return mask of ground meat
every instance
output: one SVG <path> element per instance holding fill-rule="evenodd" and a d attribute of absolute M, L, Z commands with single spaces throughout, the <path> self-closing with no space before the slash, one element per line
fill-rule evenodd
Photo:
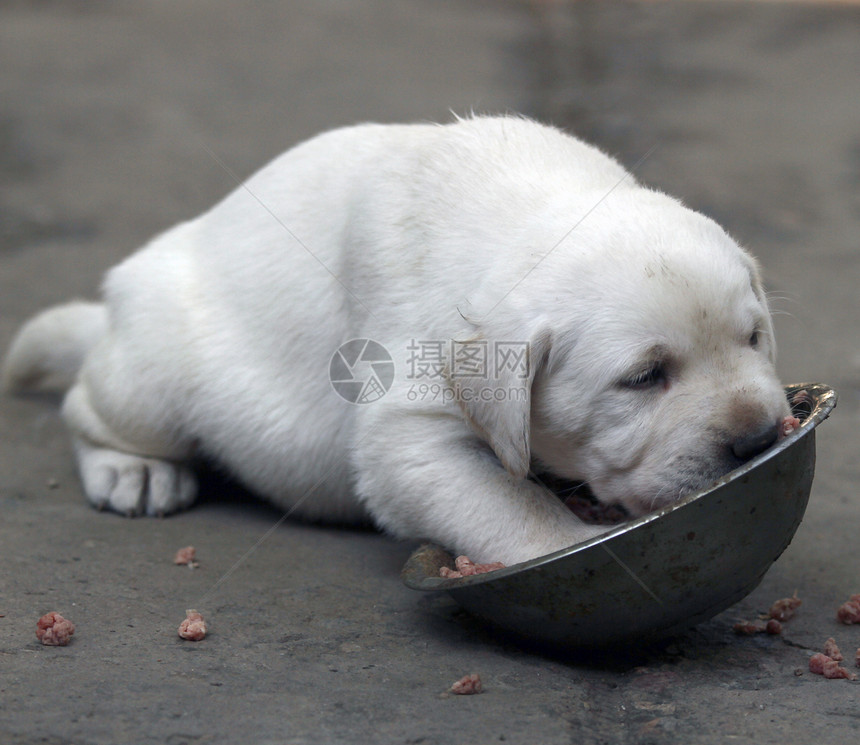
<path fill-rule="evenodd" d="M 178 565 L 186 565 L 193 568 L 199 566 L 195 559 L 196 553 L 196 549 L 192 546 L 188 546 L 178 550 L 174 559 L 174 563 Z"/>
<path fill-rule="evenodd" d="M 739 635 L 753 635 L 761 633 L 766 633 L 772 635 L 777 635 L 782 633 L 782 625 L 777 619 L 770 619 L 766 624 L 750 622 L 745 621 L 734 624 L 733 631 Z"/>
<path fill-rule="evenodd" d="M 766 627 L 762 624 L 744 621 L 734 624 L 733 629 L 735 634 L 749 636 L 764 632 Z"/>
<path fill-rule="evenodd" d="M 36 635 L 38 639 L 43 645 L 54 646 L 64 646 L 68 644 L 75 631 L 74 624 L 56 612 L 49 612 L 40 618 L 37 623 Z"/>
<path fill-rule="evenodd" d="M 465 556 L 458 556 L 455 561 L 455 570 L 448 567 L 441 567 L 439 571 L 439 575 L 444 578 L 460 578 L 489 572 L 504 568 L 506 566 L 501 562 L 497 562 L 481 564 L 476 564 Z"/>
<path fill-rule="evenodd" d="M 760 617 L 767 619 L 766 623 L 745 621 L 737 623 L 732 628 L 737 635 L 753 635 L 761 633 L 767 633 L 773 635 L 782 634 L 782 623 L 791 619 L 802 602 L 795 592 L 792 597 L 778 600 L 773 603 L 766 616 Z"/>
<path fill-rule="evenodd" d="M 823 648 L 823 652 L 825 655 L 838 662 L 843 661 L 844 658 L 838 647 L 834 638 L 830 636 L 826 641 Z"/>
<path fill-rule="evenodd" d="M 767 623 L 765 627 L 766 633 L 773 635 L 777 635 L 782 633 L 782 624 L 776 619 L 770 619 Z"/>
<path fill-rule="evenodd" d="M 811 656 L 809 660 L 809 668 L 810 672 L 820 675 L 825 675 L 825 671 L 831 671 L 836 668 L 838 668 L 838 663 L 833 659 L 822 653 L 816 653 Z"/>
<path fill-rule="evenodd" d="M 837 611 L 837 618 L 841 623 L 848 624 L 860 624 L 860 594 L 855 594 L 846 602 L 841 605 Z"/>
<path fill-rule="evenodd" d="M 803 405 L 811 403 L 811 396 L 807 390 L 803 389 L 798 391 L 792 396 L 791 401 L 792 405 L 795 406 Z"/>
<path fill-rule="evenodd" d="M 582 521 L 590 524 L 613 525 L 622 523 L 630 519 L 630 515 L 623 506 L 617 503 L 606 505 L 599 502 L 586 484 L 565 479 L 548 472 L 540 472 L 533 478 L 537 483 L 551 491 Z"/>
<path fill-rule="evenodd" d="M 202 616 L 197 610 L 186 610 L 186 618 L 179 627 L 178 633 L 181 638 L 193 641 L 199 641 L 206 637 L 206 626 Z"/>
<path fill-rule="evenodd" d="M 809 661 L 809 671 L 830 679 L 841 679 L 841 678 L 853 680 L 857 678 L 857 676 L 839 665 L 838 661 L 825 654 L 817 653 L 812 656 Z"/>
<path fill-rule="evenodd" d="M 628 519 L 628 515 L 622 506 L 613 504 L 605 505 L 587 497 L 578 495 L 572 495 L 563 499 L 565 506 L 584 522 L 591 524 L 606 525 L 620 524 Z"/>
<path fill-rule="evenodd" d="M 783 439 L 800 427 L 800 420 L 793 416 L 787 416 L 782 419 L 779 425 L 778 439 Z"/>
<path fill-rule="evenodd" d="M 814 653 L 809 660 L 809 669 L 811 673 L 822 675 L 824 672 L 825 666 L 828 662 L 832 663 L 834 661 L 826 655 L 819 653 Z"/>
<path fill-rule="evenodd" d="M 768 613 L 769 617 L 777 620 L 781 622 L 785 622 L 793 617 L 797 608 L 803 603 L 797 596 L 796 590 L 792 597 L 778 600 L 773 603 Z"/>
<path fill-rule="evenodd" d="M 463 677 L 454 683 L 450 688 L 450 692 L 459 695 L 468 695 L 477 694 L 482 692 L 482 682 L 478 674 L 473 673 Z"/>

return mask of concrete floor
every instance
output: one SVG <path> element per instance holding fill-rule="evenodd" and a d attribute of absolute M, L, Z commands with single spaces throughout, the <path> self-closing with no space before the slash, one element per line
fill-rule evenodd
<path fill-rule="evenodd" d="M 202 502 L 189 512 L 159 522 L 94 513 L 84 502 L 55 400 L 0 397 L 0 540 L 6 568 L 0 574 L 0 742 L 93 745 L 124 743 L 677 743 L 848 742 L 860 731 L 860 683 L 826 680 L 805 672 L 808 655 L 832 634 L 845 652 L 860 647 L 860 628 L 836 624 L 834 608 L 860 587 L 857 565 L 860 384 L 860 339 L 856 285 L 860 267 L 860 8 L 725 2 L 598 3 L 438 0 L 289 3 L 77 3 L 0 3 L 0 349 L 23 320 L 51 302 L 95 294 L 102 272 L 158 230 L 202 210 L 235 185 L 209 152 L 243 176 L 291 144 L 320 130 L 361 120 L 446 119 L 449 112 L 519 110 L 569 127 L 618 154 L 630 166 L 656 144 L 637 174 L 720 220 L 760 257 L 775 304 L 782 379 L 826 381 L 840 392 L 839 408 L 818 431 L 818 470 L 807 515 L 792 544 L 748 599 L 675 640 L 610 656 L 536 654 L 494 635 L 446 599 L 421 596 L 401 586 L 397 573 L 413 547 L 373 533 L 277 523 L 280 514 L 212 475 Z M 797 589 L 805 603 L 782 637 L 735 638 L 730 626 Z M 33 633 L 36 618 L 57 609 L 78 624 L 71 646 L 42 648 Z M 207 610 L 212 634 L 199 645 L 180 641 L 175 630 L 188 606 Z M 444 697 L 453 679 L 479 671 L 487 690 L 478 697 Z M 174 551 L 194 543 L 202 565 L 193 571 L 171 565 Z"/>

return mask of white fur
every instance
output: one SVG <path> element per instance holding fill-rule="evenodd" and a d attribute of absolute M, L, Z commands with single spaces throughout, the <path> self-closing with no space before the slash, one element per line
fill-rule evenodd
<path fill-rule="evenodd" d="M 0 383 L 4 389 L 37 391 L 65 390 L 73 384 L 87 353 L 104 336 L 107 326 L 107 314 L 104 305 L 96 303 L 75 302 L 46 310 L 30 320 L 23 326 L 9 350 L 6 361 L 0 373 Z"/>
<path fill-rule="evenodd" d="M 183 463 L 198 451 L 217 459 L 258 492 L 292 513 L 312 519 L 358 520 L 367 514 L 395 536 L 432 539 L 477 560 L 516 562 L 571 545 L 602 530 L 582 523 L 554 496 L 524 476 L 536 464 L 564 477 L 588 481 L 600 499 L 622 502 L 638 514 L 706 484 L 740 462 L 730 456 L 731 442 L 777 422 L 788 410 L 773 368 L 773 335 L 755 264 L 716 224 L 661 194 L 641 188 L 615 161 L 573 138 L 523 118 L 463 119 L 449 125 L 359 126 L 326 133 L 287 151 L 204 215 L 167 231 L 108 273 L 103 290 L 109 324 L 89 351 L 62 409 L 76 443 L 85 490 L 93 503 L 125 512 L 163 514 L 187 505 L 194 499 L 193 475 Z M 409 347 L 419 340 L 530 343 L 529 375 L 455 377 L 452 365 L 424 391 L 408 374 Z M 343 401 L 329 383 L 329 363 L 337 347 L 353 338 L 372 338 L 389 349 L 398 369 L 391 390 L 377 402 L 358 405 Z M 32 327 L 12 346 L 6 380 L 27 381 L 34 349 L 48 346 L 51 334 Z M 665 368 L 665 379 L 647 386 L 624 384 L 656 360 Z"/>

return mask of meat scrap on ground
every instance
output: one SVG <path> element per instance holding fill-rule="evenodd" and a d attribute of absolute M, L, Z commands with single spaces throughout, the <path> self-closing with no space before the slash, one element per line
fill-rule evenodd
<path fill-rule="evenodd" d="M 785 622 L 793 617 L 798 607 L 802 604 L 802 600 L 797 597 L 796 590 L 792 597 L 782 599 L 775 601 L 768 612 L 768 616 L 781 622 Z"/>
<path fill-rule="evenodd" d="M 196 560 L 196 549 L 192 546 L 188 546 L 178 550 L 174 558 L 174 563 L 178 565 L 186 565 L 192 568 L 196 568 L 199 564 Z"/>
<path fill-rule="evenodd" d="M 856 680 L 858 676 L 838 664 L 844 658 L 834 638 L 830 636 L 823 645 L 823 653 L 814 654 L 809 661 L 809 668 L 811 672 L 832 679 L 843 679 Z M 860 649 L 857 649 L 857 664 L 860 665 Z"/>
<path fill-rule="evenodd" d="M 853 594 L 847 602 L 843 603 L 837 611 L 837 618 L 841 623 L 848 624 L 860 624 L 860 594 Z"/>
<path fill-rule="evenodd" d="M 840 662 L 844 660 L 844 658 L 836 643 L 835 638 L 831 637 L 824 642 L 823 653 L 835 661 Z"/>
<path fill-rule="evenodd" d="M 845 668 L 840 666 L 838 661 L 825 654 L 817 653 L 810 657 L 809 664 L 809 671 L 829 679 L 843 679 L 856 680 L 857 676 Z"/>
<path fill-rule="evenodd" d="M 481 693 L 483 689 L 481 680 L 478 674 L 473 673 L 465 676 L 454 683 L 450 688 L 450 692 L 459 695 L 469 695 Z"/>
<path fill-rule="evenodd" d="M 791 619 L 795 614 L 796 610 L 802 603 L 795 592 L 792 597 L 780 599 L 773 603 L 766 616 L 760 618 L 767 618 L 766 623 L 742 621 L 734 624 L 733 631 L 739 635 L 753 635 L 761 633 L 767 633 L 773 635 L 782 634 L 782 623 Z"/>
<path fill-rule="evenodd" d="M 455 570 L 448 567 L 441 567 L 439 571 L 440 577 L 447 578 L 460 578 L 489 572 L 504 568 L 506 567 L 502 562 L 498 562 L 479 564 L 474 563 L 468 557 L 460 555 L 455 560 Z"/>
<path fill-rule="evenodd" d="M 766 633 L 773 635 L 782 634 L 782 626 L 781 622 L 776 619 L 771 619 L 767 621 L 765 628 Z"/>
<path fill-rule="evenodd" d="M 733 624 L 733 629 L 734 633 L 740 635 L 753 635 L 764 632 L 765 628 L 763 624 L 744 621 Z"/>
<path fill-rule="evenodd" d="M 43 645 L 52 646 L 64 646 L 68 644 L 75 631 L 74 624 L 58 613 L 52 611 L 42 616 L 37 622 L 36 635 L 38 639 Z"/>
<path fill-rule="evenodd" d="M 772 635 L 777 635 L 782 633 L 782 625 L 777 619 L 770 619 L 767 623 L 741 622 L 734 624 L 733 629 L 736 634 L 741 635 L 754 635 L 760 633 L 766 633 Z"/>
<path fill-rule="evenodd" d="M 196 610 L 191 609 L 186 611 L 186 619 L 182 621 L 179 627 L 178 633 L 180 637 L 187 640 L 196 641 L 202 640 L 206 635 L 206 626 L 202 615 Z"/>

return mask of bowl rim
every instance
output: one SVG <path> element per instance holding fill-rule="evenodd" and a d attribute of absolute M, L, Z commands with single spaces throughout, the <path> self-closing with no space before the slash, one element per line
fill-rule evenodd
<path fill-rule="evenodd" d="M 545 565 L 611 541 L 640 528 L 706 497 L 727 484 L 740 478 L 779 455 L 803 438 L 809 436 L 820 423 L 827 419 L 837 403 L 837 395 L 834 389 L 826 384 L 810 382 L 783 385 L 787 397 L 793 396 L 802 391 L 808 391 L 813 397 L 813 408 L 801 421 L 800 426 L 793 432 L 761 453 L 702 489 L 688 495 L 677 502 L 632 520 L 580 543 L 535 558 L 486 573 L 457 578 L 445 578 L 426 575 L 418 576 L 404 568 L 402 575 L 403 582 L 410 588 L 422 591 L 446 591 L 495 581 Z M 407 568 L 416 555 L 434 544 L 425 543 L 412 554 L 407 562 Z"/>

